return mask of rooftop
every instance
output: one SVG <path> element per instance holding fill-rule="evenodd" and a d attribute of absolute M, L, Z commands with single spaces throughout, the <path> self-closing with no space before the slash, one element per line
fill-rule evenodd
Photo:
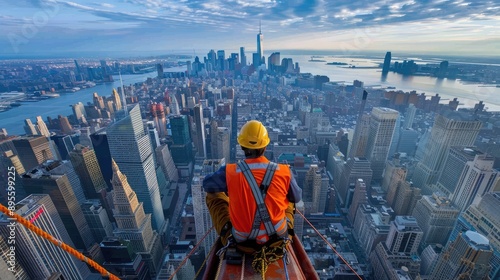
<path fill-rule="evenodd" d="M 486 237 L 479 233 L 472 231 L 466 231 L 463 235 L 463 237 L 467 242 L 478 250 L 489 250 L 490 248 L 489 241 Z"/>

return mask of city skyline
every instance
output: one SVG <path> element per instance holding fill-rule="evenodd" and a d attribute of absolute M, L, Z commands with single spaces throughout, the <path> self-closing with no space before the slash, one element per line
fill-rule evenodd
<path fill-rule="evenodd" d="M 140 1 L 134 0 L 123 1 L 111 0 L 101 3 L 85 0 L 78 3 L 60 0 L 24 0 L 6 2 L 0 14 L 0 24 L 5 27 L 0 34 L 1 55 L 14 55 L 90 51 L 120 51 L 137 52 L 160 51 L 193 51 L 210 40 L 215 48 L 246 46 L 248 52 L 253 52 L 255 47 L 254 35 L 258 34 L 260 20 L 266 40 L 264 50 L 280 49 L 337 50 L 350 53 L 374 50 L 415 51 L 422 53 L 439 53 L 473 55 L 499 55 L 500 45 L 496 26 L 500 25 L 500 7 L 491 2 L 439 1 L 430 1 L 426 3 L 387 1 L 373 3 L 364 1 L 331 5 L 324 1 L 229 1 L 223 4 L 216 1 L 202 2 L 185 0 L 180 2 L 157 0 Z"/>

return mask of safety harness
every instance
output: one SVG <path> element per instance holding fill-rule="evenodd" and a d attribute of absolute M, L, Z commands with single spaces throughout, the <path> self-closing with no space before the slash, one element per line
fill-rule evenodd
<path fill-rule="evenodd" d="M 266 205 L 264 201 L 270 184 L 275 172 L 277 168 L 277 164 L 273 162 L 270 162 L 267 167 L 266 172 L 262 181 L 260 189 L 248 165 L 245 161 L 239 161 L 238 166 L 241 171 L 244 175 L 252 191 L 257 207 L 253 222 L 252 229 L 248 238 L 250 240 L 254 240 L 257 238 L 260 228 L 261 221 L 263 223 L 267 234 L 270 238 L 276 235 L 276 231 L 272 223 L 269 212 Z"/>
<path fill-rule="evenodd" d="M 280 239 L 271 220 L 269 212 L 265 203 L 265 198 L 272 179 L 278 166 L 275 162 L 269 162 L 263 179 L 259 188 L 248 164 L 244 161 L 239 161 L 237 164 L 240 170 L 244 175 L 252 191 L 257 207 L 251 231 L 248 240 L 255 240 L 259 234 L 261 221 L 264 225 L 265 229 L 270 241 Z M 263 279 L 265 278 L 265 274 L 270 263 L 278 260 L 284 258 L 283 262 L 285 267 L 286 275 L 288 280 L 288 272 L 286 268 L 286 252 L 285 247 L 289 239 L 285 237 L 277 241 L 280 242 L 278 246 L 268 246 L 264 245 L 261 249 L 253 254 L 252 266 L 254 270 L 260 273 Z"/>

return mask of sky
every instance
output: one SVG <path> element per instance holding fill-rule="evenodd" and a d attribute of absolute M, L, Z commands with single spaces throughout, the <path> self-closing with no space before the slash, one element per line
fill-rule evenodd
<path fill-rule="evenodd" d="M 101 2 L 97 0 L 3 0 L 0 12 L 0 56 L 20 57 L 33 54 L 108 52 L 147 53 L 151 52 L 178 53 L 196 53 L 210 49 L 224 49 L 228 52 L 237 51 L 242 45 L 249 52 L 255 51 L 260 21 L 264 38 L 264 54 L 269 55 L 271 50 L 334 50 L 349 54 L 367 51 L 386 51 L 422 54 L 434 54 L 500 56 L 500 1 L 450 0 L 410 1 L 388 0 L 223 0 L 105 0 Z"/>

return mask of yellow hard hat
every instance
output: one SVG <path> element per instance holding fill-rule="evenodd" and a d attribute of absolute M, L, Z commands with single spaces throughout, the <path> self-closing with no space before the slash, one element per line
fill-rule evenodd
<path fill-rule="evenodd" d="M 270 140 L 268 135 L 267 130 L 264 125 L 260 122 L 255 120 L 251 120 L 244 124 L 240 131 L 240 133 L 237 140 L 240 146 L 250 149 L 260 149 L 265 147 L 269 144 Z"/>

